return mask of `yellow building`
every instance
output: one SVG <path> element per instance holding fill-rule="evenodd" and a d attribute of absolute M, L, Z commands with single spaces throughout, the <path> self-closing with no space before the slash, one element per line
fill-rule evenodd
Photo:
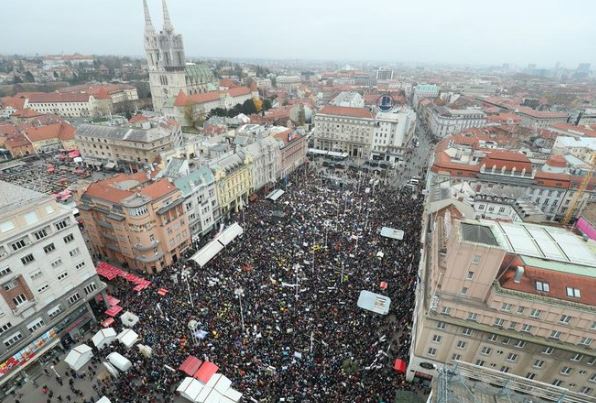
<path fill-rule="evenodd" d="M 248 202 L 248 198 L 252 190 L 252 182 L 251 167 L 252 161 L 251 157 L 236 153 L 221 158 L 211 163 L 210 168 L 213 172 L 215 177 L 217 196 L 221 215 L 224 216 L 233 211 L 237 211 L 243 208 Z"/>
<path fill-rule="evenodd" d="M 74 138 L 75 128 L 66 123 L 54 123 L 48 125 L 36 127 L 27 127 L 24 132 L 25 137 L 30 141 L 35 152 L 36 153 L 40 153 L 54 151 L 60 149 L 70 150 L 75 148 Z"/>

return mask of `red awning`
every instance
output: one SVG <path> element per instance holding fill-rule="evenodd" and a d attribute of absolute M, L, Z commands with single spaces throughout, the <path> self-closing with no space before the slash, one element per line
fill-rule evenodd
<path fill-rule="evenodd" d="M 101 322 L 101 326 L 105 328 L 107 328 L 111 326 L 114 322 L 115 321 L 114 318 L 110 317 Z"/>
<path fill-rule="evenodd" d="M 110 307 L 114 306 L 119 304 L 120 300 L 110 295 L 107 295 L 107 302 Z M 103 297 L 102 294 L 97 294 L 96 299 L 99 302 L 103 301 Z"/>
<path fill-rule="evenodd" d="M 197 372 L 194 374 L 194 378 L 206 384 L 210 379 L 217 371 L 219 368 L 218 366 L 211 362 L 207 361 L 208 362 L 204 362 Z"/>
<path fill-rule="evenodd" d="M 108 316 L 113 317 L 117 316 L 123 309 L 121 306 L 117 305 L 116 305 L 114 306 L 104 312 L 108 315 Z"/>
<path fill-rule="evenodd" d="M 109 280 L 111 280 L 119 276 L 122 272 L 120 269 L 108 264 L 104 262 L 99 262 L 96 268 L 96 272 L 101 276 Z"/>
<path fill-rule="evenodd" d="M 74 151 L 70 151 L 68 155 L 69 158 L 73 158 L 80 157 L 80 152 L 77 150 L 72 150 Z"/>
<path fill-rule="evenodd" d="M 388 286 L 387 282 L 383 281 L 381 281 L 379 287 L 383 290 L 385 290 Z"/>
<path fill-rule="evenodd" d="M 160 288 L 157 292 L 159 295 L 164 296 L 168 293 L 168 290 L 164 288 Z"/>
<path fill-rule="evenodd" d="M 407 364 L 404 360 L 398 359 L 397 358 L 394 362 L 394 363 L 393 367 L 396 372 L 403 374 L 405 374 L 407 368 Z"/>
<path fill-rule="evenodd" d="M 197 358 L 193 356 L 188 356 L 185 360 L 179 367 L 178 369 L 183 372 L 189 376 L 193 376 L 199 369 L 203 363 L 203 361 L 202 361 Z"/>

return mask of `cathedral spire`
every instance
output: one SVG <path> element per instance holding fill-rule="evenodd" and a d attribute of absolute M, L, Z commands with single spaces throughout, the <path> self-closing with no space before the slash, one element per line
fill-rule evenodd
<path fill-rule="evenodd" d="M 164 31 L 168 32 L 172 32 L 174 29 L 172 24 L 170 18 L 166 2 L 166 0 L 162 0 L 163 15 L 164 23 Z"/>
<path fill-rule="evenodd" d="M 153 25 L 152 24 L 151 17 L 149 13 L 148 5 L 147 4 L 147 0 L 143 0 L 144 11 L 145 23 L 145 30 L 154 31 Z"/>

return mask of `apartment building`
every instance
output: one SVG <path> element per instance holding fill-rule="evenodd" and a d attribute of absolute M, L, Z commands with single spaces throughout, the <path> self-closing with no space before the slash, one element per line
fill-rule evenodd
<path fill-rule="evenodd" d="M 188 221 L 184 208 L 184 198 L 180 191 L 167 179 L 154 180 L 149 173 L 140 172 L 135 174 L 119 174 L 107 179 L 91 183 L 78 189 L 76 201 L 85 230 L 94 253 L 120 263 L 123 267 L 151 273 L 159 272 L 177 261 L 185 249 L 189 247 L 191 238 Z"/>
<path fill-rule="evenodd" d="M 403 107 L 398 110 L 390 112 L 378 112 L 375 117 L 377 124 L 374 130 L 372 149 L 371 153 L 373 159 L 388 161 L 394 163 L 401 158 L 403 158 L 403 154 L 406 148 L 414 136 L 416 125 L 416 114 L 413 110 Z"/>
<path fill-rule="evenodd" d="M 557 123 L 566 123 L 569 118 L 569 114 L 565 112 L 538 111 L 528 107 L 519 106 L 515 108 L 515 113 L 521 117 L 521 124 L 524 126 L 534 128 L 545 128 Z"/>
<path fill-rule="evenodd" d="M 482 110 L 473 108 L 459 109 L 453 109 L 442 106 L 432 105 L 429 112 L 430 122 L 429 126 L 432 134 L 436 137 L 443 138 L 449 135 L 459 133 L 466 129 L 485 126 L 487 122 L 486 115 Z"/>
<path fill-rule="evenodd" d="M 552 148 L 552 155 L 567 155 L 569 154 L 585 162 L 590 163 L 593 153 L 596 153 L 596 138 L 592 137 L 580 137 L 558 136 L 555 141 Z"/>
<path fill-rule="evenodd" d="M 314 137 L 315 148 L 329 151 L 344 152 L 353 157 L 363 158 L 368 159 L 371 153 L 371 149 L 373 142 L 373 136 L 376 125 L 376 122 L 372 114 L 368 109 L 364 108 L 341 107 L 337 106 L 327 105 L 320 110 L 315 116 L 314 121 L 315 126 Z"/>
<path fill-rule="evenodd" d="M 180 127 L 174 120 L 164 120 L 157 122 L 146 122 L 144 128 L 123 127 L 83 124 L 78 127 L 75 134 L 75 141 L 85 164 L 94 167 L 104 167 L 110 169 L 118 168 L 139 169 L 149 166 L 160 159 L 160 154 L 167 152 L 182 145 L 182 133 Z"/>
<path fill-rule="evenodd" d="M 223 218 L 232 212 L 242 210 L 248 203 L 248 198 L 251 192 L 252 182 L 252 160 L 250 155 L 245 155 L 242 153 L 229 153 L 209 162 L 209 168 L 213 171 L 216 182 L 216 192 L 219 205 L 219 210 Z"/>
<path fill-rule="evenodd" d="M 95 272 L 94 265 L 71 209 L 57 203 L 53 197 L 5 182 L 0 180 L 0 292 L 0 385 L 6 384 L 12 378 L 19 377 L 36 365 L 43 355 L 60 343 L 66 349 L 95 319 L 88 302 L 106 288 Z"/>
<path fill-rule="evenodd" d="M 416 292 L 415 318 L 412 331 L 412 344 L 407 378 L 411 380 L 415 377 L 428 378 L 437 376 L 437 369 L 455 361 L 461 361 L 568 389 L 587 396 L 593 396 L 596 384 L 596 355 L 593 341 L 596 336 L 596 284 L 594 244 L 562 228 L 523 223 L 509 223 L 468 219 L 453 203 L 436 210 L 428 209 L 425 213 L 424 248 L 419 270 L 420 279 Z"/>
<path fill-rule="evenodd" d="M 285 178 L 301 166 L 303 165 L 306 159 L 307 147 L 306 137 L 297 131 L 289 130 L 285 130 L 272 135 L 279 141 L 280 163 L 277 173 L 277 179 L 281 179 Z"/>

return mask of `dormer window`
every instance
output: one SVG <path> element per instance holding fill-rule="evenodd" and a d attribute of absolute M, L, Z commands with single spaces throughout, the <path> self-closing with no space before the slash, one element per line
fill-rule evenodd
<path fill-rule="evenodd" d="M 568 297 L 579 298 L 581 297 L 580 290 L 576 288 L 570 287 L 566 287 L 566 292 Z"/>
<path fill-rule="evenodd" d="M 549 292 L 550 290 L 550 288 L 549 283 L 541 281 L 536 281 L 536 290 L 544 292 Z"/>

